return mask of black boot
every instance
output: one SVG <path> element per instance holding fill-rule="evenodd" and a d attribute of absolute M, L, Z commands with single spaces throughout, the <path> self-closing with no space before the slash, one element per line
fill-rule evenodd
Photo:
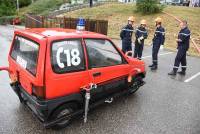
<path fill-rule="evenodd" d="M 177 73 L 181 75 L 186 75 L 186 72 L 182 70 L 183 71 L 178 71 Z"/>
<path fill-rule="evenodd" d="M 168 73 L 168 75 L 175 76 L 176 75 L 176 71 L 172 70 L 172 71 Z"/>
<path fill-rule="evenodd" d="M 155 65 L 153 64 L 148 66 L 150 67 L 151 68 Z"/>
<path fill-rule="evenodd" d="M 154 70 L 157 70 L 157 65 L 153 65 L 151 68 L 152 72 Z"/>

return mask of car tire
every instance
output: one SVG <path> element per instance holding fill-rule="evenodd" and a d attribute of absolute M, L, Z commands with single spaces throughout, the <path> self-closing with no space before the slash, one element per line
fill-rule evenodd
<path fill-rule="evenodd" d="M 134 94 L 140 87 L 143 81 L 143 80 L 142 76 L 137 76 L 132 78 L 132 82 L 130 86 L 129 87 L 129 94 Z"/>
<path fill-rule="evenodd" d="M 64 115 L 70 115 L 75 112 L 78 108 L 76 103 L 69 103 L 65 104 L 57 108 L 53 114 L 51 118 L 53 120 L 54 120 Z M 67 119 L 55 124 L 55 125 L 51 127 L 52 129 L 57 130 L 62 129 L 66 127 L 71 123 L 72 117 L 71 117 L 67 118 Z"/>

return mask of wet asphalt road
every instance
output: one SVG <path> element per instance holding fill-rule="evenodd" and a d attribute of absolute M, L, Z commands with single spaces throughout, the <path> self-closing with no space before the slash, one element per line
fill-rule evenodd
<path fill-rule="evenodd" d="M 168 53 L 170 54 L 163 55 L 159 57 L 159 68 L 156 72 L 152 72 L 147 68 L 146 84 L 137 92 L 133 95 L 129 96 L 124 96 L 110 104 L 104 104 L 89 113 L 88 123 L 84 124 L 82 119 L 76 120 L 68 127 L 59 131 L 54 131 L 50 129 L 45 129 L 26 107 L 22 106 L 15 94 L 9 86 L 9 81 L 7 72 L 0 72 L 0 134 L 13 134 L 17 133 L 22 134 L 42 134 L 46 133 L 51 134 L 55 133 L 80 134 L 200 134 L 200 76 L 187 83 L 183 82 L 200 71 L 200 58 L 188 57 L 188 62 L 189 68 L 186 76 L 182 77 L 178 75 L 175 77 L 170 77 L 166 75 L 170 70 L 174 61 L 175 53 Z M 10 44 L 13 34 L 13 29 L 9 27 L 0 26 L 0 66 L 7 65 L 7 56 Z M 151 63 L 151 48 L 146 46 L 144 53 L 145 61 L 147 65 Z M 169 52 L 165 51 L 159 51 L 163 54 Z"/>

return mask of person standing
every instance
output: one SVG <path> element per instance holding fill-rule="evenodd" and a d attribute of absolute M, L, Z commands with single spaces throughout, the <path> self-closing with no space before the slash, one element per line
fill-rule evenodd
<path fill-rule="evenodd" d="M 138 58 L 140 61 L 142 57 L 142 55 L 144 44 L 144 40 L 147 38 L 148 34 L 146 28 L 146 20 L 142 19 L 144 20 L 141 20 L 140 25 L 136 30 L 135 37 L 136 35 L 135 45 L 134 54 L 134 58 Z"/>
<path fill-rule="evenodd" d="M 161 23 L 162 25 L 162 19 L 159 17 L 158 16 L 155 20 L 156 25 L 156 29 L 153 40 L 151 41 L 153 41 L 152 52 L 152 65 L 148 66 L 152 69 L 150 70 L 157 70 L 158 62 L 158 53 L 161 45 L 164 45 L 165 39 L 165 30 L 162 26 Z"/>
<path fill-rule="evenodd" d="M 122 41 L 122 50 L 124 54 L 129 51 L 132 51 L 132 35 L 134 30 L 133 26 L 135 21 L 135 18 L 132 16 L 128 18 L 128 24 L 122 29 L 120 33 L 120 37 Z"/>
<path fill-rule="evenodd" d="M 181 64 L 182 69 L 183 70 L 178 72 L 179 74 L 184 75 L 186 74 L 187 63 L 186 59 L 186 55 L 189 48 L 190 36 L 190 31 L 187 25 L 187 20 L 186 22 L 185 20 L 180 23 L 180 27 L 181 29 L 178 35 L 178 39 L 176 40 L 178 45 L 178 48 L 177 46 L 178 51 L 175 59 L 173 70 L 169 73 L 167 74 L 170 75 L 176 75 L 180 64 Z"/>

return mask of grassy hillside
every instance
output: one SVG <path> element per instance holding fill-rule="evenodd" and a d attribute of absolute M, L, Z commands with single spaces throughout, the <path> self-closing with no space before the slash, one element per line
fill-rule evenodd
<path fill-rule="evenodd" d="M 55 10 L 56 9 L 66 1 L 67 0 L 37 0 L 37 1 L 27 7 L 21 8 L 20 11 L 20 16 L 27 13 L 33 13 L 43 15 L 47 14 L 51 11 Z"/>
<path fill-rule="evenodd" d="M 132 15 L 136 17 L 136 26 L 139 25 L 140 20 L 145 18 L 148 22 L 149 38 L 148 36 L 147 44 L 150 44 L 152 39 L 155 27 L 154 19 L 158 16 L 162 17 L 163 19 L 163 24 L 166 30 L 166 47 L 175 50 L 176 46 L 175 38 L 176 39 L 177 38 L 177 34 L 179 30 L 180 30 L 179 25 L 173 18 L 166 15 L 166 14 L 162 13 L 151 15 L 143 15 L 134 12 L 136 7 L 132 4 L 108 4 L 110 5 L 105 5 L 97 7 L 83 9 L 76 11 L 64 14 L 65 16 L 72 17 L 81 17 L 95 19 L 102 19 L 107 20 L 109 21 L 109 25 L 108 36 L 119 39 L 119 33 L 121 29 L 127 22 L 127 18 Z M 177 16 L 178 17 L 182 19 L 187 19 L 189 24 L 189 28 L 191 29 L 193 38 L 200 39 L 200 32 L 199 28 L 200 20 L 200 8 L 193 8 L 183 7 L 173 6 L 169 6 L 164 9 L 164 11 Z M 196 49 L 191 49 L 190 52 L 193 53 L 197 53 Z"/>

